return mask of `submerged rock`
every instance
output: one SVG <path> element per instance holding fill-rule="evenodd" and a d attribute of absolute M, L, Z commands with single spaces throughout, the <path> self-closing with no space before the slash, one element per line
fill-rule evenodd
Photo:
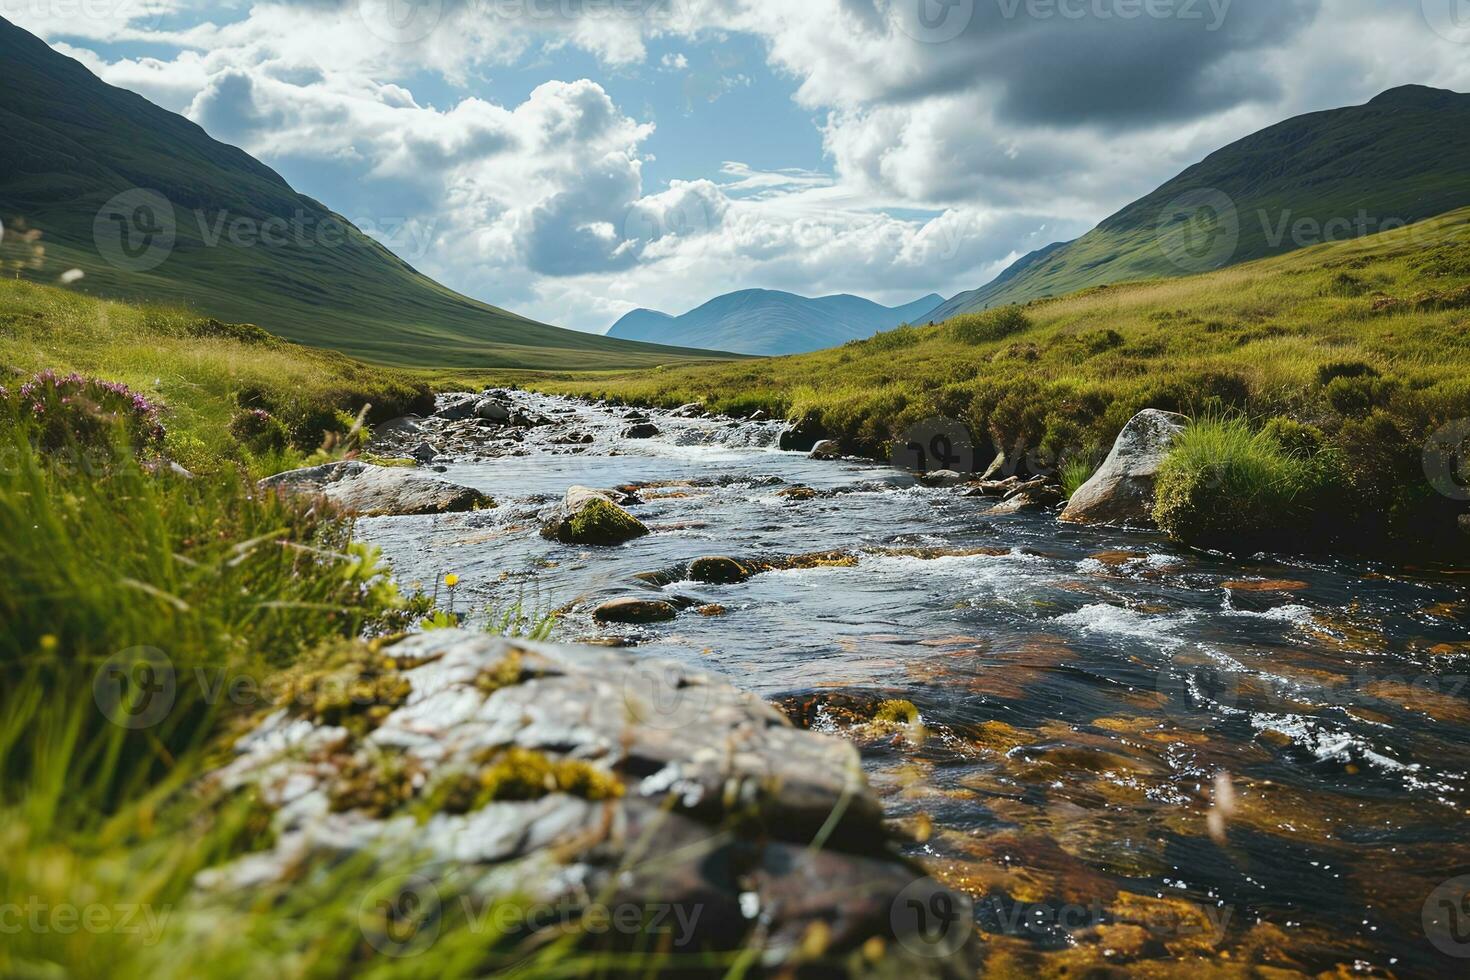
<path fill-rule="evenodd" d="M 646 923 L 621 940 L 640 949 L 666 943 L 670 953 L 761 950 L 761 963 L 778 966 L 819 933 L 825 954 L 838 962 L 877 941 L 888 965 L 935 968 L 921 957 L 929 949 L 901 912 L 925 873 L 896 855 L 878 801 L 863 777 L 857 750 L 847 741 L 798 729 L 771 705 L 716 678 L 672 661 L 635 659 L 615 651 L 545 645 L 447 629 L 415 636 L 385 650 L 379 663 L 398 694 L 366 728 L 351 731 L 312 716 L 308 704 L 288 699 L 233 744 L 233 758 L 204 782 L 226 797 L 252 790 L 270 815 L 270 845 L 197 875 L 197 887 L 243 902 L 263 900 L 294 880 L 360 862 L 369 869 L 412 854 L 412 870 L 425 890 L 545 903 L 567 911 L 529 926 L 557 933 L 590 907 L 682 909 L 682 928 L 656 934 Z M 969 952 L 948 960 L 942 972 L 975 975 Z"/>
<path fill-rule="evenodd" d="M 321 496 L 347 512 L 362 516 L 413 515 L 464 512 L 496 506 L 492 499 L 478 490 L 425 476 L 411 468 L 375 466 L 357 461 L 344 461 L 277 474 L 260 481 L 260 488 L 292 494 Z"/>
<path fill-rule="evenodd" d="M 1189 422 L 1183 415 L 1148 408 L 1135 416 L 1120 433 L 1108 457 L 1096 474 L 1074 493 L 1060 519 L 1067 522 L 1093 524 L 1121 524 L 1151 526 L 1157 472 L 1174 440 Z"/>
<path fill-rule="evenodd" d="M 602 603 L 594 612 L 594 619 L 601 622 L 640 624 L 668 621 L 675 619 L 677 615 L 677 609 L 669 602 L 631 597 L 625 597 Z"/>
<path fill-rule="evenodd" d="M 575 485 L 568 490 L 562 502 L 546 517 L 542 536 L 569 544 L 616 545 L 650 534 L 648 528 L 616 503 L 609 493 Z"/>

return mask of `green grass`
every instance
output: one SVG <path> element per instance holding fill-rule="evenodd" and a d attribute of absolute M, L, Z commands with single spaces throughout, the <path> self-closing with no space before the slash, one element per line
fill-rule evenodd
<path fill-rule="evenodd" d="M 1203 546 L 1269 546 L 1273 540 L 1285 539 L 1313 509 L 1315 495 L 1322 491 L 1323 468 L 1307 455 L 1287 449 L 1272 431 L 1253 429 L 1244 417 L 1235 417 L 1226 419 L 1207 418 L 1196 420 L 1179 436 L 1159 470 L 1154 516 L 1160 527 L 1176 539 Z"/>
<path fill-rule="evenodd" d="M 1013 274 L 952 300 L 936 312 L 936 318 L 1070 293 L 1095 286 L 1158 277 L 1174 277 L 1268 257 L 1323 242 L 1375 233 L 1470 205 L 1470 95 L 1412 86 L 1389 91 L 1366 105 L 1309 114 L 1279 123 L 1218 151 L 1108 219 L 1081 238 L 1024 264 Z M 1211 211 L 1227 200 L 1234 216 Z"/>
<path fill-rule="evenodd" d="M 49 283 L 73 267 L 86 273 L 75 288 L 88 294 L 186 308 L 201 317 L 258 324 L 278 336 L 385 364 L 459 368 L 633 368 L 711 358 L 708 352 L 623 341 L 549 326 L 456 293 L 421 274 L 326 206 L 293 191 L 279 175 L 238 149 L 213 140 L 196 125 L 133 94 L 104 84 L 82 66 L 0 19 L 0 59 L 6 64 L 6 95 L 0 116 L 0 220 L 14 233 L 18 218 L 43 234 L 44 257 L 36 269 L 13 251 L 9 258 L 27 263 L 24 274 Z M 140 189 L 162 193 L 177 227 L 172 251 L 154 269 L 120 268 L 104 260 L 93 229 L 99 213 L 114 195 Z M 237 221 L 249 234 L 228 234 Z"/>
<path fill-rule="evenodd" d="M 326 433 L 347 431 L 339 413 L 354 415 L 371 404 L 370 422 L 382 421 L 408 412 L 432 410 L 431 385 L 420 375 L 368 365 L 341 354 L 309 348 L 170 308 L 97 300 L 62 289 L 0 279 L 0 384 L 13 386 L 39 371 L 77 372 L 121 382 L 164 405 L 169 454 L 189 468 L 213 469 L 226 460 L 247 461 L 261 470 L 282 469 L 300 462 L 321 444 Z M 282 453 L 251 456 L 231 427 L 250 407 L 269 411 L 281 423 L 292 446 Z"/>
<path fill-rule="evenodd" d="M 1070 461 L 1110 445 L 1127 420 L 1147 406 L 1198 416 L 1238 412 L 1263 423 L 1279 415 L 1317 428 L 1342 458 L 1341 497 L 1355 501 L 1341 529 L 1364 546 L 1443 526 L 1462 506 L 1435 494 L 1424 479 L 1420 457 L 1428 435 L 1450 420 L 1470 417 L 1470 209 L 1380 235 L 1310 249 L 1198 276 L 1104 287 L 1026 305 L 1020 313 L 988 313 L 1031 325 L 992 340 L 954 324 L 907 328 L 811 355 L 667 371 L 524 380 L 544 390 L 668 407 L 699 400 L 714 410 L 748 412 L 759 408 L 793 419 L 812 411 L 848 451 L 884 459 L 893 436 L 928 416 L 948 416 L 968 425 L 982 454 L 1022 446 L 1040 461 Z"/>

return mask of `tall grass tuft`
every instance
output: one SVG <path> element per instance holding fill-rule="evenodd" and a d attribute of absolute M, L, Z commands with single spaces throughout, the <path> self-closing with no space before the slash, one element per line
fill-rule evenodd
<path fill-rule="evenodd" d="M 1201 547 L 1225 547 L 1290 546 L 1281 536 L 1301 520 L 1321 485 L 1321 467 L 1307 454 L 1284 447 L 1274 431 L 1255 431 L 1242 416 L 1196 419 L 1176 440 L 1158 473 L 1154 516 L 1160 527 L 1180 542 Z"/>

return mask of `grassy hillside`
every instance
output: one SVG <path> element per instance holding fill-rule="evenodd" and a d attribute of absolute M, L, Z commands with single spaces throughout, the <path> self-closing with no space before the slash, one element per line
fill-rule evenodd
<path fill-rule="evenodd" d="M 305 347 L 267 335 L 257 328 L 228 324 L 175 309 L 100 300 L 61 289 L 12 280 L 0 280 L 0 387 L 12 387 L 43 370 L 87 375 L 121 383 L 163 406 L 169 454 L 192 469 L 211 469 L 230 459 L 270 468 L 288 465 L 319 446 L 327 432 L 344 430 L 337 412 L 352 414 L 371 404 L 371 420 L 382 420 L 433 405 L 427 379 L 411 373 L 368 365 L 338 353 Z M 281 423 L 292 446 L 274 459 L 244 459 L 229 426 L 236 417 L 252 408 L 268 411 Z"/>
<path fill-rule="evenodd" d="M 214 140 L 194 124 L 127 91 L 105 85 L 77 62 L 55 53 L 44 43 L 0 18 L 0 59 L 6 67 L 0 91 L 0 218 L 10 230 L 12 260 L 18 222 L 43 233 L 44 261 L 23 273 L 48 282 L 72 267 L 86 273 L 75 288 L 95 295 L 182 306 L 225 321 L 256 323 L 278 336 L 389 364 L 464 367 L 634 368 L 714 355 L 632 343 L 547 326 L 457 294 L 422 275 L 322 204 L 296 193 L 277 174 L 248 155 Z"/>
<path fill-rule="evenodd" d="M 1470 205 L 1470 95 L 1408 85 L 1382 94 L 1366 105 L 1304 115 L 1273 126 L 1222 149 L 1107 220 L 1085 236 L 1050 253 L 1026 257 L 1023 268 L 973 292 L 959 295 L 939 310 L 936 319 L 1049 296 L 1059 296 L 1096 285 L 1191 274 L 1390 229 Z"/>
<path fill-rule="evenodd" d="M 814 354 L 707 368 L 538 382 L 544 389 L 667 405 L 702 400 L 716 409 L 747 412 L 760 408 L 794 418 L 813 413 L 852 451 L 883 457 L 888 441 L 910 424 L 937 414 L 964 421 L 987 449 L 1021 447 L 1046 464 L 1097 458 L 1133 414 L 1148 406 L 1195 414 L 1241 413 L 1258 426 L 1279 415 L 1313 426 L 1342 456 L 1344 489 L 1380 518 L 1465 506 L 1436 495 L 1423 476 L 1421 457 L 1426 436 L 1447 421 L 1470 417 L 1470 209 L 1381 235 L 1312 249 L 1194 277 L 1096 288 L 1066 297 L 961 317 L 933 327 L 904 328 Z"/>

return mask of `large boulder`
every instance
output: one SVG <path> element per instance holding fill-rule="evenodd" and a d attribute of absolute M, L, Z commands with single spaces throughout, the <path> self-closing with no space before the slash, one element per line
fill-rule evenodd
<path fill-rule="evenodd" d="M 1157 473 L 1174 440 L 1189 422 L 1183 415 L 1148 408 L 1135 416 L 1120 433 L 1107 459 L 1093 477 L 1075 492 L 1060 520 L 1075 523 L 1151 526 Z"/>
<path fill-rule="evenodd" d="M 232 745 L 232 759 L 207 777 L 204 786 L 228 798 L 252 793 L 271 825 L 266 846 L 197 875 L 197 887 L 236 902 L 264 901 L 290 883 L 349 867 L 381 867 L 397 858 L 417 899 L 468 895 L 490 903 L 505 897 L 561 910 L 525 926 L 554 936 L 596 910 L 673 908 L 679 928 L 657 932 L 641 917 L 624 941 L 640 949 L 664 948 L 673 953 L 758 952 L 761 964 L 778 967 L 818 934 L 828 961 L 839 962 L 877 944 L 891 967 L 911 956 L 914 977 L 941 972 L 910 907 L 916 893 L 936 890 L 921 870 L 896 855 L 878 801 L 862 775 L 858 751 L 847 741 L 796 728 L 775 708 L 713 676 L 672 661 L 635 659 L 612 650 L 547 645 L 445 629 L 414 636 L 369 657 L 377 689 L 391 694 L 324 718 L 312 690 L 290 691 Z M 415 931 L 382 928 L 362 919 L 368 939 L 403 944 Z M 942 971 L 974 976 L 973 947 L 947 959 Z M 947 894 L 945 908 L 962 907 Z"/>
<path fill-rule="evenodd" d="M 568 544 L 617 545 L 649 534 L 648 528 L 621 507 L 610 493 L 574 485 L 568 490 L 562 502 L 545 516 L 542 536 Z"/>
<path fill-rule="evenodd" d="M 348 513 L 363 516 L 415 515 L 464 512 L 496 506 L 492 499 L 478 490 L 426 476 L 412 468 L 376 466 L 356 461 L 343 461 L 278 474 L 260 481 L 260 488 L 296 495 L 321 496 Z"/>

